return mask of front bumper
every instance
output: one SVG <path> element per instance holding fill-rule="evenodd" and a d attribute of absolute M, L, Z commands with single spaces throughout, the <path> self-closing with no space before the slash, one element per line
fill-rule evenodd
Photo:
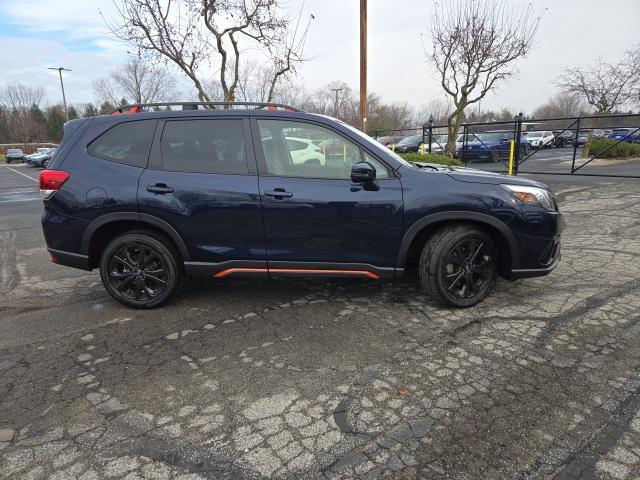
<path fill-rule="evenodd" d="M 543 276 L 547 275 L 553 271 L 559 264 L 561 257 L 561 234 L 565 227 L 565 222 L 564 217 L 560 212 L 555 212 L 547 214 L 556 216 L 555 222 L 556 228 L 555 233 L 550 239 L 548 236 L 543 248 L 538 249 L 536 254 L 537 260 L 534 265 L 528 266 L 525 268 L 512 268 L 508 275 L 508 280 L 513 280 Z"/>

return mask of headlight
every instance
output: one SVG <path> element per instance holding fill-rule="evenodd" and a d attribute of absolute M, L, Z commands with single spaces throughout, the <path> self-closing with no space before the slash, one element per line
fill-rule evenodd
<path fill-rule="evenodd" d="M 515 185 L 507 185 L 503 184 L 502 187 L 503 187 L 512 194 L 520 201 L 527 204 L 536 205 L 540 206 L 550 211 L 555 211 L 555 208 L 552 193 L 547 190 L 538 187 Z"/>

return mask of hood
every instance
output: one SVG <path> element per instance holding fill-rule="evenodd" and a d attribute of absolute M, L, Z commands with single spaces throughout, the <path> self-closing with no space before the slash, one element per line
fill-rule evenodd
<path fill-rule="evenodd" d="M 492 185 L 507 184 L 533 186 L 550 190 L 550 188 L 544 184 L 536 181 L 520 177 L 510 176 L 502 174 L 474 169 L 436 164 L 416 163 L 420 167 L 431 171 L 436 170 L 439 172 L 445 173 L 453 179 L 462 182 L 471 183 L 494 184 Z"/>

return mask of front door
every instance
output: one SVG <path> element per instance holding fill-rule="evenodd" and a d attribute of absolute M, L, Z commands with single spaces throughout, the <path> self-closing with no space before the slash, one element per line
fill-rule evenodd
<path fill-rule="evenodd" d="M 307 270 L 370 271 L 389 276 L 393 273 L 402 233 L 403 219 L 402 191 L 400 182 L 384 164 L 333 129 L 317 124 L 295 120 L 257 119 L 254 124 L 254 135 L 260 172 L 260 192 L 262 201 L 266 243 L 270 274 L 286 271 Z M 377 170 L 377 188 L 354 183 L 350 179 L 351 165 L 364 160 L 372 164 Z M 304 149 L 306 157 L 301 158 L 300 148 L 293 152 L 297 144 L 310 142 L 316 147 Z"/>
<path fill-rule="evenodd" d="M 159 126 L 161 137 L 156 136 L 148 168 L 140 178 L 138 200 L 141 214 L 152 215 L 170 224 L 185 242 L 190 258 L 186 265 L 193 272 L 201 271 L 216 274 L 240 266 L 262 269 L 266 276 L 266 257 L 263 226 L 255 162 L 251 145 L 248 119 L 225 117 L 213 119 L 177 119 L 164 122 Z"/>

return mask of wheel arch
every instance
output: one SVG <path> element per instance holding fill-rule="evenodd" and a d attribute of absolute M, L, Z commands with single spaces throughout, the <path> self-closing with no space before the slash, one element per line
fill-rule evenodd
<path fill-rule="evenodd" d="M 515 237 L 506 223 L 490 215 L 477 212 L 465 211 L 451 211 L 447 212 L 440 212 L 428 215 L 422 218 L 409 227 L 403 237 L 397 259 L 396 269 L 404 269 L 412 253 L 418 249 L 421 250 L 428 239 L 437 231 L 453 224 L 465 223 L 475 225 L 484 230 L 496 243 L 501 252 L 503 275 L 509 275 L 511 270 L 518 267 L 518 249 Z M 508 256 L 504 255 L 505 248 Z"/>
<path fill-rule="evenodd" d="M 124 232 L 137 229 L 149 229 L 164 234 L 173 242 L 183 261 L 189 260 L 189 255 L 187 247 L 177 231 L 167 222 L 155 216 L 133 212 L 118 212 L 103 215 L 93 220 L 86 229 L 81 240 L 81 254 L 87 255 L 90 267 L 94 268 L 100 260 L 96 257 L 111 239 Z"/>

